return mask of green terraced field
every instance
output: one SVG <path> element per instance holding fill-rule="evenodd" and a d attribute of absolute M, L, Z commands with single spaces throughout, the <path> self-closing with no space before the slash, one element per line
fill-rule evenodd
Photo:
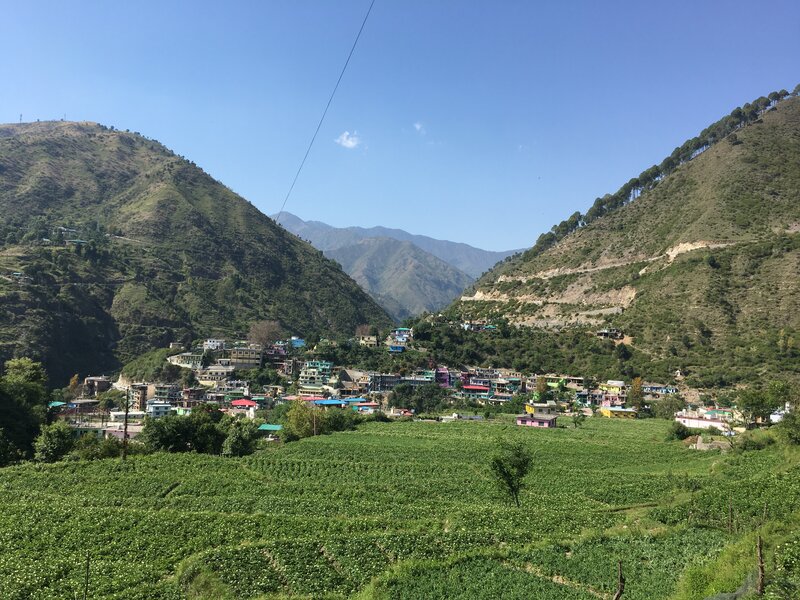
<path fill-rule="evenodd" d="M 681 576 L 691 564 L 700 583 L 711 587 L 713 577 L 697 575 L 705 566 L 709 572 L 725 548 L 741 541 L 766 500 L 774 518 L 788 523 L 800 498 L 796 468 L 783 469 L 786 458 L 777 448 L 730 457 L 689 451 L 677 442 L 664 442 L 667 421 L 615 422 L 594 418 L 581 429 L 530 430 L 500 423 L 370 423 L 353 432 L 312 438 L 239 459 L 194 455 L 154 455 L 87 463 L 29 464 L 0 470 L 0 597 L 10 599 L 71 599 L 82 596 L 86 553 L 91 555 L 90 598 L 149 599 L 299 597 L 425 598 L 577 598 L 610 597 L 616 584 L 616 561 L 622 559 L 629 581 L 625 599 L 669 598 L 678 593 Z M 499 437 L 523 439 L 535 454 L 535 465 L 518 510 L 497 492 L 489 477 L 488 459 Z M 728 533 L 722 516 L 733 493 L 737 517 L 737 531 Z M 759 494 L 736 494 L 736 486 L 752 477 Z"/>

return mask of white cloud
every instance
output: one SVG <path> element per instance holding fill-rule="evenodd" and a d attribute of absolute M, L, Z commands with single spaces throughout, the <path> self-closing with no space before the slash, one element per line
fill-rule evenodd
<path fill-rule="evenodd" d="M 421 122 L 417 121 L 413 125 L 415 129 L 420 135 L 424 135 L 426 134 L 426 130 L 424 126 Z"/>
<path fill-rule="evenodd" d="M 344 131 L 339 137 L 333 140 L 338 144 L 343 147 L 349 149 L 353 149 L 360 145 L 362 141 L 355 130 L 351 136 L 350 131 Z"/>

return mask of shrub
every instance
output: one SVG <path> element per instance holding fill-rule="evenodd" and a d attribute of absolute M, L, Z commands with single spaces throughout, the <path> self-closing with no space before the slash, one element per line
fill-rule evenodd
<path fill-rule="evenodd" d="M 85 460 L 93 460 L 117 457 L 121 455 L 122 447 L 122 441 L 113 437 L 101 439 L 94 435 L 83 435 L 75 444 L 71 456 L 78 459 Z"/>
<path fill-rule="evenodd" d="M 690 429 L 681 423 L 676 421 L 672 423 L 666 438 L 667 441 L 676 440 L 684 440 L 689 437 L 692 433 Z"/>
<path fill-rule="evenodd" d="M 772 434 L 767 431 L 761 430 L 752 430 L 744 433 L 738 437 L 734 444 L 734 449 L 738 452 L 743 452 L 761 450 L 775 443 L 775 439 Z"/>
<path fill-rule="evenodd" d="M 35 460 L 43 462 L 54 462 L 59 460 L 69 452 L 73 448 L 75 441 L 73 435 L 73 431 L 65 421 L 58 421 L 43 428 L 40 434 L 36 439 L 34 444 L 35 454 Z"/>

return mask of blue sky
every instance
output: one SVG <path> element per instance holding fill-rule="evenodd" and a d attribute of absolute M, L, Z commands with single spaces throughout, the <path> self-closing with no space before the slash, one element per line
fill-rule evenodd
<path fill-rule="evenodd" d="M 286 210 L 334 225 L 383 225 L 496 250 L 531 246 L 539 234 L 576 210 L 586 211 L 596 197 L 611 192 L 736 106 L 800 82 L 800 3 L 793 1 L 553 2 L 511 1 L 378 0 Z M 279 209 L 367 9 L 370 0 L 226 2 L 46 2 L 0 2 L 5 24 L 0 41 L 0 122 L 54 119 L 89 120 L 144 133 L 192 160 L 270 215 Z"/>

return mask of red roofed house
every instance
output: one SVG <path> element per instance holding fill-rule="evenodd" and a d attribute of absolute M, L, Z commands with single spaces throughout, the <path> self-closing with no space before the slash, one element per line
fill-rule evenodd
<path fill-rule="evenodd" d="M 244 413 L 249 418 L 255 418 L 255 413 L 258 407 L 258 403 L 252 400 L 241 398 L 230 402 L 231 407 L 227 412 L 232 415 L 240 415 Z"/>
<path fill-rule="evenodd" d="M 351 405 L 354 410 L 361 413 L 371 414 L 380 409 L 380 404 L 376 402 L 359 402 Z"/>
<path fill-rule="evenodd" d="M 252 400 L 242 398 L 242 399 L 233 400 L 230 405 L 237 408 L 244 408 L 257 407 L 258 403 Z"/>
<path fill-rule="evenodd" d="M 486 401 L 489 397 L 490 389 L 488 386 L 469 384 L 461 386 L 461 396 L 466 399 L 479 400 Z"/>

